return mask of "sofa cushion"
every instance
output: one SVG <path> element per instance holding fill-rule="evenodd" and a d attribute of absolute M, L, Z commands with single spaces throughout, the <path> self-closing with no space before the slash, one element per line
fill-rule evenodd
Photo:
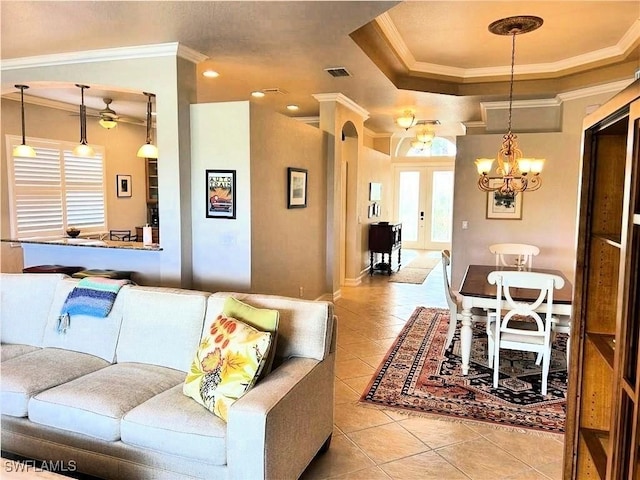
<path fill-rule="evenodd" d="M 0 348 L 1 356 L 1 362 L 33 351 L 39 350 L 39 348 L 33 346 L 21 344 L 2 344 Z"/>
<path fill-rule="evenodd" d="M 38 393 L 108 366 L 108 362 L 100 358 L 82 353 L 67 350 L 51 348 L 44 348 L 2 362 L 2 374 L 0 378 L 2 414 L 19 417 L 27 416 L 29 399 Z"/>
<path fill-rule="evenodd" d="M 123 416 L 129 411 L 155 395 L 181 383 L 185 374 L 180 371 L 158 366 L 134 363 L 112 364 L 103 369 L 38 394 L 29 402 L 29 419 L 33 422 L 109 441 L 114 441 L 120 439 L 120 423 Z"/>
<path fill-rule="evenodd" d="M 64 334 L 58 331 L 57 326 L 61 311 L 67 297 L 80 280 L 68 278 L 61 281 L 56 288 L 44 335 L 43 346 L 61 348 L 90 354 L 104 359 L 110 362 L 114 362 L 116 347 L 121 325 L 125 298 L 131 287 L 127 286 L 121 288 L 107 317 L 101 318 L 87 315 L 75 314 L 71 315 L 69 326 Z"/>
<path fill-rule="evenodd" d="M 121 423 L 121 438 L 124 443 L 218 465 L 226 465 L 226 423 L 182 393 L 182 385 L 178 385 L 146 401 L 126 414 Z"/>
<path fill-rule="evenodd" d="M 0 305 L 1 331 L 1 343 L 22 344 L 41 347 L 43 339 L 46 321 L 51 307 L 54 292 L 59 282 L 65 277 L 61 274 L 11 274 L 3 273 L 0 280 Z"/>
<path fill-rule="evenodd" d="M 203 326 L 208 293 L 158 287 L 144 287 L 134 286 L 129 289 L 125 300 L 121 330 L 116 351 L 117 362 L 134 362 L 158 365 L 180 370 L 184 372 L 188 370 L 199 342 Z"/>
<path fill-rule="evenodd" d="M 295 357 L 305 357 L 323 360 L 328 353 L 332 336 L 333 314 L 333 304 L 325 301 L 312 301 L 279 296 L 246 293 L 216 292 L 209 303 L 214 305 L 218 298 L 232 296 L 244 302 L 257 308 L 277 309 L 279 313 L 278 337 L 276 357 L 282 358 Z"/>
<path fill-rule="evenodd" d="M 266 331 L 271 333 L 271 343 L 265 364 L 259 378 L 263 378 L 271 371 L 276 350 L 277 338 L 277 332 L 279 320 L 279 311 L 272 309 L 259 309 L 240 301 L 234 297 L 230 296 L 225 301 L 222 312 L 226 316 L 235 318 L 261 331 Z"/>
<path fill-rule="evenodd" d="M 262 332 L 233 318 L 219 314 L 203 337 L 184 384 L 183 392 L 226 421 L 228 407 L 253 386 L 265 364 L 269 349 L 271 336 L 271 332 Z"/>

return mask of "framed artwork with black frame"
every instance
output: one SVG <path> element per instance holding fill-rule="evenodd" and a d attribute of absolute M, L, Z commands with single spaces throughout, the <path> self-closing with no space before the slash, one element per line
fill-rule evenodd
<path fill-rule="evenodd" d="M 307 183 L 308 171 L 304 169 L 288 167 L 287 171 L 288 177 L 287 186 L 288 184 L 287 208 L 307 208 Z"/>
<path fill-rule="evenodd" d="M 506 195 L 498 191 L 487 192 L 487 202 L 486 219 L 497 219 L 522 220 L 522 203 L 523 197 L 522 193 L 515 195 Z M 502 184 L 503 178 L 489 178 L 489 186 L 495 188 Z"/>
<path fill-rule="evenodd" d="M 121 198 L 126 197 L 132 197 L 132 190 L 131 175 L 122 175 L 118 174 L 116 175 L 117 193 L 117 197 Z"/>
<path fill-rule="evenodd" d="M 206 217 L 211 218 L 236 219 L 236 170 L 220 170 L 208 169 L 206 172 L 206 190 L 207 194 L 206 203 Z"/>

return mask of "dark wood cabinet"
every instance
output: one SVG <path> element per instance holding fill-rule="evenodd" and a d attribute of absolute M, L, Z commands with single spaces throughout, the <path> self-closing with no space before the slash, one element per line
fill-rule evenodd
<path fill-rule="evenodd" d="M 564 478 L 580 480 L 587 479 L 628 480 L 640 478 L 638 451 L 640 447 L 640 376 L 638 372 L 640 333 L 639 269 L 640 255 L 640 83 L 639 79 L 584 120 L 581 193 L 571 340 L 571 360 L 565 442 Z"/>
<path fill-rule="evenodd" d="M 147 204 L 157 204 L 159 198 L 158 179 L 158 168 L 157 159 L 146 158 L 146 190 Z"/>
<path fill-rule="evenodd" d="M 391 224 L 386 222 L 370 223 L 368 246 L 370 253 L 370 276 L 377 270 L 385 271 L 389 276 L 393 272 L 392 259 L 393 252 L 397 251 L 397 260 L 396 271 L 400 269 L 401 265 L 401 232 L 402 223 Z M 381 261 L 376 263 L 377 255 L 381 254 Z M 385 262 L 385 254 L 387 258 Z"/>

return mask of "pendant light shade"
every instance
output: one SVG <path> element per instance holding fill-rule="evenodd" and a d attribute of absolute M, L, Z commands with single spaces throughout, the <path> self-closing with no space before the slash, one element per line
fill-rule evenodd
<path fill-rule="evenodd" d="M 81 89 L 80 121 L 80 143 L 74 148 L 73 153 L 75 156 L 84 157 L 92 157 L 94 154 L 92 147 L 88 145 L 86 135 L 86 108 L 84 104 L 84 90 L 90 88 L 90 87 L 86 85 L 76 84 L 77 87 Z"/>
<path fill-rule="evenodd" d="M 117 121 L 104 118 L 99 119 L 99 124 L 104 128 L 108 130 L 117 127 Z"/>
<path fill-rule="evenodd" d="M 36 153 L 34 149 L 28 145 L 26 145 L 25 138 L 25 124 L 24 101 L 24 90 L 30 88 L 26 85 L 15 85 L 16 88 L 20 89 L 21 95 L 21 121 L 22 143 L 13 149 L 13 157 L 28 157 L 32 158 L 36 157 Z"/>
<path fill-rule="evenodd" d="M 151 158 L 158 159 L 158 150 L 156 146 L 152 143 L 151 133 L 152 113 L 152 98 L 155 97 L 155 94 L 143 92 L 148 98 L 147 106 L 146 125 L 146 143 L 141 146 L 137 152 L 137 156 L 143 158 Z"/>

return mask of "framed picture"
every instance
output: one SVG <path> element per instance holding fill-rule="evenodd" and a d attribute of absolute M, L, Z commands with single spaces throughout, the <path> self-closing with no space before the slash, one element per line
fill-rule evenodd
<path fill-rule="evenodd" d="M 497 191 L 493 192 L 487 192 L 487 204 L 486 219 L 499 219 L 522 220 L 522 205 L 523 197 L 522 193 L 514 196 L 509 195 L 505 195 Z M 502 182 L 502 178 L 491 178 L 489 181 L 489 186 L 494 187 L 499 186 Z"/>
<path fill-rule="evenodd" d="M 236 170 L 206 170 L 206 218 L 213 218 L 236 219 L 236 187 L 235 182 Z"/>
<path fill-rule="evenodd" d="M 380 201 L 381 199 L 381 192 L 382 184 L 380 183 L 370 183 L 369 200 L 372 201 Z"/>
<path fill-rule="evenodd" d="M 307 169 L 302 169 L 289 167 L 287 170 L 288 172 L 288 199 L 287 208 L 305 208 L 307 205 Z"/>
<path fill-rule="evenodd" d="M 131 175 L 116 175 L 117 197 L 132 197 L 132 190 Z"/>

